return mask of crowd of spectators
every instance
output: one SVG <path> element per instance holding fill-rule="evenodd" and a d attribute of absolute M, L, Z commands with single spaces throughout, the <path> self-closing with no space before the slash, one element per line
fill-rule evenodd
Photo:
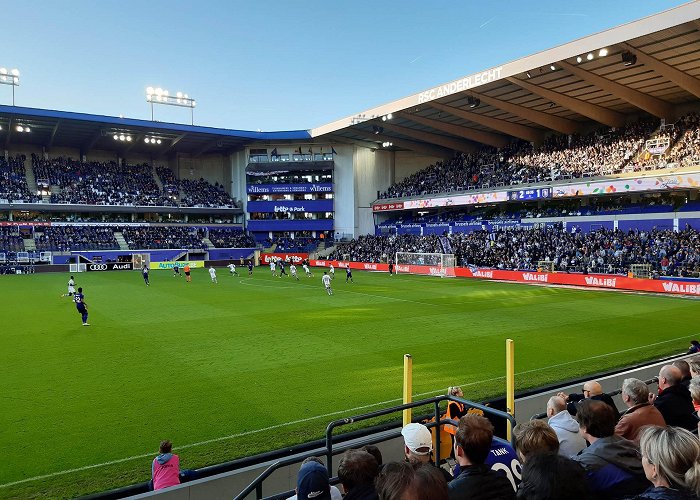
<path fill-rule="evenodd" d="M 561 135 L 549 137 L 541 146 L 534 148 L 532 144 L 524 141 L 517 141 L 499 151 L 488 146 L 472 154 L 459 154 L 449 160 L 436 163 L 407 177 L 381 194 L 379 198 L 393 198 L 464 190 L 470 188 L 506 186 L 532 182 L 553 181 L 563 179 L 585 177 L 622 172 L 627 164 L 634 160 L 638 152 L 658 124 L 653 119 L 642 119 L 619 129 L 605 128 L 586 135 Z"/>
<path fill-rule="evenodd" d="M 247 233 L 239 229 L 210 229 L 209 231 L 208 238 L 216 248 L 253 248 L 257 246 L 253 238 Z"/>
<path fill-rule="evenodd" d="M 84 226 L 73 225 L 69 226 L 55 226 L 45 227 L 38 229 L 34 236 L 37 251 L 42 251 L 65 252 L 73 250 L 108 250 L 119 249 L 119 245 L 114 236 L 113 229 L 108 227 Z"/>
<path fill-rule="evenodd" d="M 207 245 L 202 241 L 205 236 L 205 230 L 191 227 L 161 226 L 148 226 L 146 227 L 125 227 L 120 230 L 130 249 L 206 249 Z"/>
<path fill-rule="evenodd" d="M 35 194 L 31 193 L 28 187 L 24 162 L 27 158 L 23 155 L 17 155 L 17 156 L 5 158 L 4 156 L 0 156 L 0 200 L 7 200 L 11 202 L 25 202 L 30 203 L 37 202 L 40 198 Z"/>
<path fill-rule="evenodd" d="M 9 252 L 20 252 L 25 250 L 23 239 L 16 227 L 0 227 L 0 252 L 6 253 Z"/>
<path fill-rule="evenodd" d="M 700 232 L 690 227 L 680 231 L 654 229 L 650 231 L 633 230 L 626 232 L 619 230 L 600 230 L 587 233 L 565 230 L 559 227 L 518 229 L 491 231 L 480 230 L 468 233 L 454 233 L 446 237 L 459 265 L 516 270 L 536 270 L 541 261 L 552 263 L 553 270 L 567 272 L 601 272 L 626 274 L 632 264 L 649 264 L 656 274 L 671 276 L 696 277 L 700 272 Z M 386 262 L 393 259 L 396 252 L 444 252 L 439 236 L 397 235 L 362 236 L 348 243 L 340 244 L 328 258 L 332 259 L 368 262 Z"/>

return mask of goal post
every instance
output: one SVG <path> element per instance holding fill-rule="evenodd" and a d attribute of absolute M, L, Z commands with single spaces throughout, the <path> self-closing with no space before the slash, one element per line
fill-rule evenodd
<path fill-rule="evenodd" d="M 394 261 L 396 274 L 409 274 L 432 275 L 444 277 L 455 277 L 455 258 L 454 254 L 430 253 L 397 252 Z"/>
<path fill-rule="evenodd" d="M 642 264 L 636 263 L 638 264 L 631 264 L 628 275 L 634 278 L 641 278 L 650 279 L 652 276 L 653 267 L 649 264 Z"/>
<path fill-rule="evenodd" d="M 543 260 L 541 260 L 537 262 L 537 270 L 540 272 L 546 272 L 551 273 L 555 272 L 554 263 L 553 261 Z"/>

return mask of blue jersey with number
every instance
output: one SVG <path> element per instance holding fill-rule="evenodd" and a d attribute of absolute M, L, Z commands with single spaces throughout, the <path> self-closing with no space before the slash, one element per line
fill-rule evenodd
<path fill-rule="evenodd" d="M 85 308 L 84 298 L 84 294 L 80 293 L 75 293 L 74 296 L 74 301 L 78 310 L 82 312 Z"/>
<path fill-rule="evenodd" d="M 350 268 L 348 266 L 346 269 L 346 274 L 349 278 L 350 277 L 352 276 L 352 272 Z"/>

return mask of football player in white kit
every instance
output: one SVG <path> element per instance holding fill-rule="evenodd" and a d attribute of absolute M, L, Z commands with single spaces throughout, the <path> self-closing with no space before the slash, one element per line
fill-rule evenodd
<path fill-rule="evenodd" d="M 218 284 L 216 273 L 216 271 L 214 267 L 210 267 L 209 269 L 209 273 L 211 278 L 212 283 L 214 283 Z"/>
<path fill-rule="evenodd" d="M 322 277 L 322 281 L 328 294 L 329 295 L 333 295 L 333 292 L 331 286 L 331 277 L 324 270 L 324 274 Z"/>

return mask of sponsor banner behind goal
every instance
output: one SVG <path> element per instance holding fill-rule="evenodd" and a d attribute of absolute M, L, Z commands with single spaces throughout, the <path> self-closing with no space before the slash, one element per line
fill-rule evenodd
<path fill-rule="evenodd" d="M 308 253 L 262 253 L 260 256 L 260 265 L 269 265 L 271 261 L 275 261 L 282 260 L 297 265 L 301 264 L 302 260 L 308 259 L 309 255 Z"/>
<path fill-rule="evenodd" d="M 614 289 L 671 294 L 691 295 L 700 296 L 700 281 L 684 281 L 676 279 L 647 279 L 633 278 L 617 275 L 594 274 L 586 275 L 582 274 L 548 273 L 529 271 L 514 271 L 491 269 L 479 269 L 455 268 L 455 275 L 459 277 L 488 279 L 524 283 L 532 283 Z M 376 263 L 344 262 L 325 260 L 312 260 L 310 265 L 320 267 L 327 267 L 331 264 L 336 268 L 343 268 L 349 265 L 351 269 L 378 271 L 388 271 L 388 265 Z M 400 266 L 400 272 L 416 274 L 429 274 L 440 275 L 439 269 L 428 266 Z"/>

